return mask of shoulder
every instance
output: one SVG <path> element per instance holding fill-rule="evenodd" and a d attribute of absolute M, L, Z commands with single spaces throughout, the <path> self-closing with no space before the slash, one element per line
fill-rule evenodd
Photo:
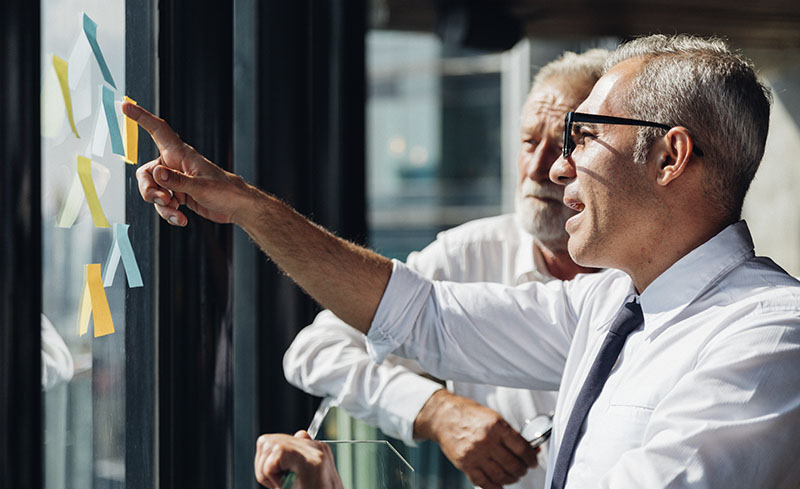
<path fill-rule="evenodd" d="M 782 310 L 795 313 L 800 317 L 800 281 L 786 272 L 769 258 L 763 257 L 753 257 L 734 269 L 715 285 L 723 291 L 732 303 L 742 303 L 757 304 L 760 310 Z"/>
<path fill-rule="evenodd" d="M 518 228 L 512 214 L 508 214 L 474 220 L 439 233 L 435 241 L 419 252 L 412 252 L 407 259 L 407 265 L 429 278 L 461 282 L 507 282 L 512 277 L 518 250 L 521 245 L 523 231 Z"/>

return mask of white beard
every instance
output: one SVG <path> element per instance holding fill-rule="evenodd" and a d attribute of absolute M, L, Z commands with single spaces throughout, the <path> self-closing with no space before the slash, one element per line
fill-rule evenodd
<path fill-rule="evenodd" d="M 525 178 L 517 190 L 515 196 L 515 212 L 517 222 L 524 230 L 533 235 L 534 239 L 554 251 L 566 250 L 569 236 L 565 229 L 565 222 L 577 213 L 560 202 L 563 197 L 563 188 L 555 184 L 546 185 Z M 559 202 L 544 201 L 532 198 L 536 197 L 554 199 Z"/>

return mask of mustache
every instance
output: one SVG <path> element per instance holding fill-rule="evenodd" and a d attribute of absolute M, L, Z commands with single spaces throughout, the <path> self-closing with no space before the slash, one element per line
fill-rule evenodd
<path fill-rule="evenodd" d="M 519 189 L 520 195 L 524 198 L 529 196 L 544 199 L 551 199 L 559 201 L 562 201 L 564 192 L 564 188 L 554 183 L 545 184 L 528 179 L 525 179 L 522 183 Z"/>

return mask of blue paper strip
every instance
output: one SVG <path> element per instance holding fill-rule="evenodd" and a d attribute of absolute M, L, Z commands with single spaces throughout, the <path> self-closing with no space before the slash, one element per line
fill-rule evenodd
<path fill-rule="evenodd" d="M 111 73 L 105 60 L 97 40 L 97 24 L 84 13 L 83 18 L 83 23 L 84 31 L 89 42 L 103 76 L 106 82 L 116 89 Z"/>
<path fill-rule="evenodd" d="M 106 119 L 111 139 L 112 148 L 112 152 L 118 155 L 125 156 L 124 146 L 122 140 L 120 129 L 116 114 L 114 103 L 114 92 L 104 85 L 102 87 L 102 96 Z"/>
<path fill-rule="evenodd" d="M 125 224 L 113 223 L 113 242 L 103 270 L 103 285 L 106 287 L 112 286 L 113 282 L 120 258 L 122 259 L 126 274 L 129 288 L 143 287 L 143 283 L 140 272 L 128 235 L 129 225 Z"/>

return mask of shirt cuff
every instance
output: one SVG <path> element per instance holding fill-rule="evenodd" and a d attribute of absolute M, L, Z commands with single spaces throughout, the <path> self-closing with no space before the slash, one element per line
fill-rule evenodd
<path fill-rule="evenodd" d="M 379 412 L 387 418 L 378 424 L 382 426 L 393 426 L 396 430 L 396 436 L 409 446 L 415 446 L 413 427 L 416 418 L 424 405 L 435 392 L 445 388 L 445 386 L 414 373 L 409 372 L 392 380 L 391 389 L 386 389 L 382 395 L 381 404 L 385 408 Z"/>
<path fill-rule="evenodd" d="M 372 359 L 379 364 L 384 360 L 386 356 L 396 350 L 409 337 L 421 310 L 429 296 L 432 285 L 430 281 L 412 270 L 398 260 L 392 260 L 394 265 L 391 277 L 380 302 L 366 339 L 367 351 Z"/>

